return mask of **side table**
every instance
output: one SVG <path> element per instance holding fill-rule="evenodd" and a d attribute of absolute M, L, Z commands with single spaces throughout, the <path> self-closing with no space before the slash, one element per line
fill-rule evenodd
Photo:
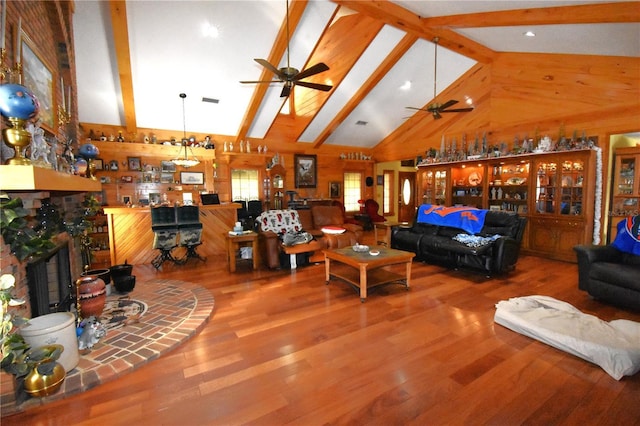
<path fill-rule="evenodd" d="M 252 231 L 252 232 L 239 235 L 232 235 L 228 233 L 225 233 L 227 247 L 229 266 L 229 272 L 236 272 L 236 253 L 239 251 L 240 247 L 247 246 L 252 246 L 252 256 L 253 270 L 258 269 L 258 234 Z"/>
<path fill-rule="evenodd" d="M 397 222 L 390 222 L 386 221 L 384 222 L 373 222 L 374 232 L 375 244 L 381 244 L 385 246 L 390 248 L 391 240 L 391 233 L 392 227 L 403 223 Z M 382 234 L 379 240 L 378 234 L 378 230 L 380 230 L 384 233 Z"/>

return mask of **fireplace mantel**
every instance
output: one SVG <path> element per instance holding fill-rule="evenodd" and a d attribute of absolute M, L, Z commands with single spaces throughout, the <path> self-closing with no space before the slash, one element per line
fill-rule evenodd
<path fill-rule="evenodd" d="M 23 191 L 34 190 L 72 192 L 101 191 L 102 187 L 101 183 L 97 181 L 44 168 L 30 165 L 0 165 L 0 189 L 7 191 Z"/>

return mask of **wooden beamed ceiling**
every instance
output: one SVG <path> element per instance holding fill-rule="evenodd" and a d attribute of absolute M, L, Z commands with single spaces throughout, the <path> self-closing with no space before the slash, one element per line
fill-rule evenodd
<path fill-rule="evenodd" d="M 640 21 L 640 9 L 637 2 L 616 3 L 614 8 L 606 4 L 597 4 L 475 13 L 430 18 L 418 16 L 395 4 L 385 1 L 364 1 L 332 0 L 336 5 L 336 11 L 317 42 L 305 67 L 321 62 L 330 63 L 330 70 L 306 80 L 338 86 L 385 24 L 406 32 L 405 36 L 372 73 L 366 82 L 334 117 L 310 146 L 317 149 L 322 146 L 332 133 L 347 117 L 418 39 L 432 40 L 437 36 L 441 46 L 472 59 L 482 64 L 490 64 L 497 58 L 498 53 L 455 32 L 456 28 L 465 28 L 546 24 L 590 23 L 623 23 Z M 331 95 L 327 92 L 311 90 L 298 86 L 290 100 L 290 114 L 277 114 L 264 139 L 295 143 Z M 135 133 L 137 126 L 127 27 L 127 18 L 125 0 L 110 0 L 112 27 L 120 29 L 113 32 L 121 88 L 125 126 L 128 132 Z M 256 85 L 235 139 L 244 140 L 255 119 L 268 89 L 268 85 Z M 284 19 L 267 60 L 275 65 L 285 53 L 287 48 L 287 34 L 286 21 Z M 291 35 L 299 24 L 307 6 L 307 0 L 292 0 L 290 6 L 289 23 Z M 394 140 L 404 128 L 411 133 L 411 122 L 407 123 L 396 130 Z M 260 80 L 270 80 L 272 75 L 266 68 L 262 73 Z M 338 17 L 339 8 L 345 8 L 356 13 L 345 13 Z"/>

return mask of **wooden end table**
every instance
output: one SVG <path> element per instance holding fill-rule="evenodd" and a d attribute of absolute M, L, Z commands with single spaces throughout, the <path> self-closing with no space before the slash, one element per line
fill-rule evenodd
<path fill-rule="evenodd" d="M 236 252 L 243 246 L 252 246 L 252 252 L 253 270 L 258 269 L 258 234 L 252 231 L 252 232 L 240 235 L 232 235 L 228 233 L 225 233 L 227 247 L 229 266 L 229 272 L 236 272 Z"/>
<path fill-rule="evenodd" d="M 367 252 L 354 252 L 351 246 L 337 249 L 324 250 L 325 260 L 326 283 L 327 285 L 332 277 L 341 279 L 355 287 L 359 288 L 361 301 L 365 302 L 367 295 L 367 290 L 382 285 L 394 283 L 404 284 L 407 290 L 410 288 L 411 267 L 414 253 L 377 246 L 370 247 L 371 250 L 377 250 L 381 253 L 375 257 Z M 406 264 L 405 275 L 396 273 L 383 269 L 383 267 L 396 264 Z"/>

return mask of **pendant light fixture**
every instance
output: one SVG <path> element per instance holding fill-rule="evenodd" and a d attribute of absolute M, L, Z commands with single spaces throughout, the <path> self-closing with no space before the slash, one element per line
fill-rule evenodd
<path fill-rule="evenodd" d="M 188 144 L 188 140 L 186 136 L 186 126 L 185 103 L 185 99 L 187 95 L 185 93 L 181 93 L 178 95 L 182 98 L 183 120 L 183 137 L 180 149 L 177 156 L 170 161 L 175 164 L 182 167 L 186 168 L 193 167 L 201 162 L 195 157 L 191 148 Z"/>

